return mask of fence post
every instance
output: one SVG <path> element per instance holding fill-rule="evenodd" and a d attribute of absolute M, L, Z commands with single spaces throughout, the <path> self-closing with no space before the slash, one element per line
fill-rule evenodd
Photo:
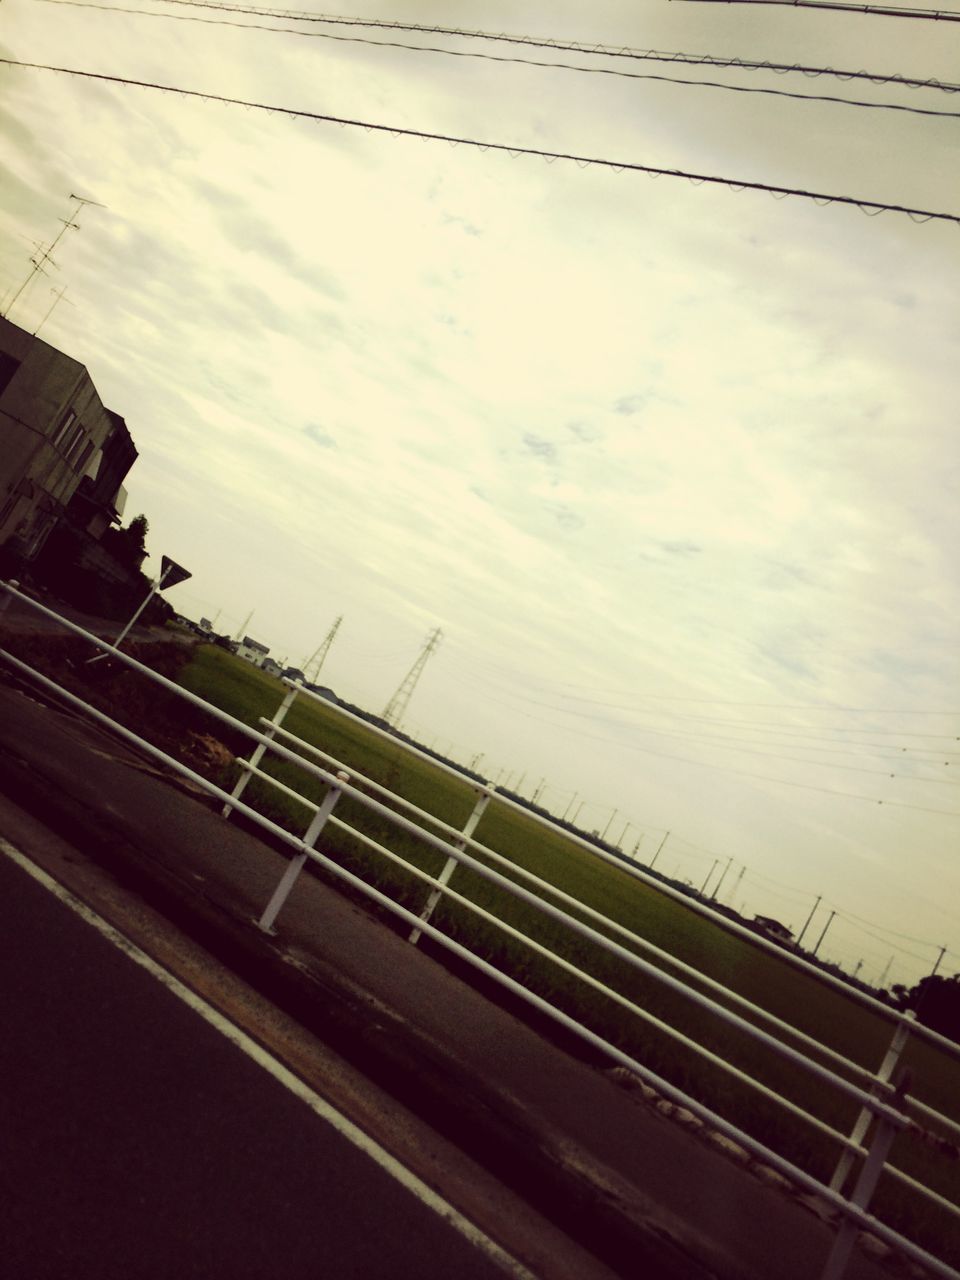
<path fill-rule="evenodd" d="M 304 849 L 293 857 L 287 867 L 258 923 L 258 927 L 265 932 L 274 934 L 273 924 L 290 893 L 308 856 L 308 849 Z M 320 833 L 342 793 L 342 789 L 331 783 L 303 838 L 304 844 L 312 849 Z M 341 782 L 349 782 L 349 775 L 343 771 L 338 771 L 336 777 Z"/>
<path fill-rule="evenodd" d="M 894 1034 L 883 1060 L 876 1074 L 876 1080 L 880 1083 L 886 1083 L 890 1081 L 909 1037 L 911 1028 L 908 1021 L 900 1021 L 895 1028 Z M 841 1154 L 829 1186 L 831 1190 L 840 1192 L 856 1158 L 856 1153 L 846 1147 Z M 867 1106 L 862 1106 L 849 1136 L 854 1143 L 861 1144 L 868 1130 L 873 1114 Z M 914 1020 L 916 1016 L 913 1010 L 905 1012 L 905 1019 Z M 881 1091 L 874 1086 L 872 1091 L 877 1097 Z"/>
<path fill-rule="evenodd" d="M 251 770 L 258 766 L 268 748 L 268 744 L 262 742 L 257 744 L 248 761 L 240 764 L 246 764 L 231 793 L 231 800 L 239 799 L 253 775 Z M 276 730 L 282 723 L 299 692 L 299 687 L 295 686 L 290 688 L 282 700 L 273 718 L 265 728 L 266 737 L 272 742 Z M 226 802 L 221 811 L 222 818 L 228 818 L 234 806 L 230 802 Z"/>
<path fill-rule="evenodd" d="M 421 924 L 429 921 L 442 895 L 442 887 L 449 882 L 458 860 L 450 855 L 437 878 L 438 886 L 431 891 L 419 918 Z M 493 795 L 489 790 L 480 793 L 475 805 L 462 830 L 462 835 L 453 841 L 453 847 L 461 850 L 465 849 L 466 841 L 474 832 Z M 412 945 L 416 945 L 422 933 L 422 929 L 415 926 L 411 932 L 408 939 Z"/>
<path fill-rule="evenodd" d="M 884 1116 L 878 1116 L 872 1142 L 868 1150 L 856 1184 L 847 1202 L 862 1210 L 866 1210 L 878 1182 L 898 1129 L 896 1124 Z M 842 1280 L 860 1228 L 856 1221 L 845 1216 L 840 1225 L 820 1280 Z M 907 1083 L 906 1076 L 897 1090 L 897 1101 L 902 1105 Z"/>
<path fill-rule="evenodd" d="M 0 600 L 0 614 L 6 612 L 13 598 L 9 591 L 4 591 Z M 5 585 L 17 591 L 20 585 L 19 581 L 15 579 L 11 579 Z"/>

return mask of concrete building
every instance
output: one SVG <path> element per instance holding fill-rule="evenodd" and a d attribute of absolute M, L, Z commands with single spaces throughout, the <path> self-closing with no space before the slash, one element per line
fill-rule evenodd
<path fill-rule="evenodd" d="M 122 418 L 103 405 L 85 366 L 0 316 L 0 549 L 30 562 L 35 559 L 50 534 L 69 508 L 73 524 L 87 532 L 95 543 L 106 528 L 117 521 L 125 498 L 122 483 L 138 455 Z"/>
<path fill-rule="evenodd" d="M 258 642 L 249 637 L 245 636 L 239 643 L 236 649 L 236 655 L 261 668 L 269 652 L 269 647 Z"/>

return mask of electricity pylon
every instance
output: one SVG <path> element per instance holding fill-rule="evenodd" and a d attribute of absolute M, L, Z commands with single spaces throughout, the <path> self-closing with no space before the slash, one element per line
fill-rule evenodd
<path fill-rule="evenodd" d="M 429 634 L 417 659 L 388 703 L 382 715 L 383 719 L 395 728 L 399 726 L 407 710 L 412 694 L 427 661 L 437 648 L 442 637 L 441 629 L 437 627 Z"/>
<path fill-rule="evenodd" d="M 306 683 L 316 683 L 316 679 L 327 655 L 343 619 L 342 615 L 337 617 L 326 637 L 310 658 L 304 660 L 303 669 Z"/>

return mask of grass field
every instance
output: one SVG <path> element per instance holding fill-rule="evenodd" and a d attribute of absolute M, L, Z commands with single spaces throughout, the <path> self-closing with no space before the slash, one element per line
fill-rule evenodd
<path fill-rule="evenodd" d="M 846 995 L 697 913 L 527 816 L 493 800 L 480 823 L 475 838 L 655 945 L 870 1069 L 877 1067 L 891 1038 L 891 1024 Z M 433 922 L 494 964 L 813 1174 L 828 1178 L 840 1153 L 837 1144 L 665 1034 L 455 903 L 441 901 Z M 849 1131 L 858 1107 L 740 1031 L 510 895 L 462 866 L 450 886 L 591 974 L 604 984 L 841 1131 Z M 477 798 L 473 787 L 348 719 L 322 702 L 300 696 L 283 727 L 456 827 L 462 828 Z M 197 765 L 191 745 L 199 734 L 217 737 L 238 755 L 250 755 L 250 741 L 130 672 L 84 667 L 72 658 L 76 641 L 10 643 L 25 657 L 123 721 L 145 731 L 166 749 Z M 212 645 L 178 653 L 164 644 L 137 655 L 248 725 L 274 714 L 285 691 L 280 682 Z M 960 1263 L 955 1224 L 945 1213 L 884 1177 L 872 1208 L 879 1216 L 955 1264 Z M 352 836 L 327 827 L 319 843 L 323 852 L 417 911 L 429 892 L 406 871 L 392 867 Z M 903 1059 L 913 1074 L 912 1093 L 939 1110 L 960 1120 L 960 1063 L 915 1039 Z M 445 857 L 346 798 L 335 815 L 433 876 L 439 872 Z M 960 1165 L 900 1136 L 892 1152 L 895 1163 L 955 1203 L 960 1197 Z M 243 799 L 291 831 L 304 833 L 312 812 L 256 778 Z M 269 770 L 316 804 L 326 789 L 296 766 L 273 758 Z M 206 771 L 228 789 L 240 772 L 237 765 L 207 765 Z M 431 944 L 430 953 L 445 961 L 444 952 Z"/>
<path fill-rule="evenodd" d="M 481 820 L 475 838 L 669 953 L 865 1066 L 877 1067 L 892 1036 L 890 1023 L 830 986 L 714 923 L 536 821 L 494 800 Z M 815 1175 L 828 1178 L 840 1153 L 837 1144 L 657 1029 L 456 904 L 442 900 L 433 920 L 446 932 Z M 450 886 L 599 979 L 607 986 L 843 1132 L 849 1130 L 859 1107 L 755 1040 L 534 909 L 467 868 L 457 868 Z M 466 777 L 463 782 L 374 734 L 319 701 L 300 696 L 283 727 L 460 829 L 477 799 Z M 182 684 L 249 724 L 273 715 L 285 690 L 279 682 L 220 650 L 205 645 L 181 675 Z M 428 889 L 345 834 L 327 829 L 319 842 L 323 851 L 415 910 L 424 903 Z M 946 1214 L 885 1178 L 873 1207 L 887 1221 L 942 1252 L 955 1229 Z M 912 1093 L 943 1112 L 960 1119 L 960 1063 L 916 1040 L 903 1059 L 913 1075 Z M 335 814 L 434 876 L 445 858 L 348 799 L 339 805 Z M 911 1139 L 899 1137 L 894 1148 L 894 1162 L 954 1202 L 960 1194 L 958 1163 L 937 1157 Z M 243 798 L 290 830 L 304 831 L 311 813 L 258 778 L 252 781 Z M 268 771 L 313 801 L 319 801 L 325 788 L 294 765 L 273 759 Z"/>

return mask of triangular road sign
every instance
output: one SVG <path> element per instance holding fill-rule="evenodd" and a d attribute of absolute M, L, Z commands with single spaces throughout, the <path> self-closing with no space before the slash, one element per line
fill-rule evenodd
<path fill-rule="evenodd" d="M 163 554 L 161 558 L 161 571 L 159 585 L 159 589 L 163 590 L 183 582 L 191 577 L 191 573 Z"/>

